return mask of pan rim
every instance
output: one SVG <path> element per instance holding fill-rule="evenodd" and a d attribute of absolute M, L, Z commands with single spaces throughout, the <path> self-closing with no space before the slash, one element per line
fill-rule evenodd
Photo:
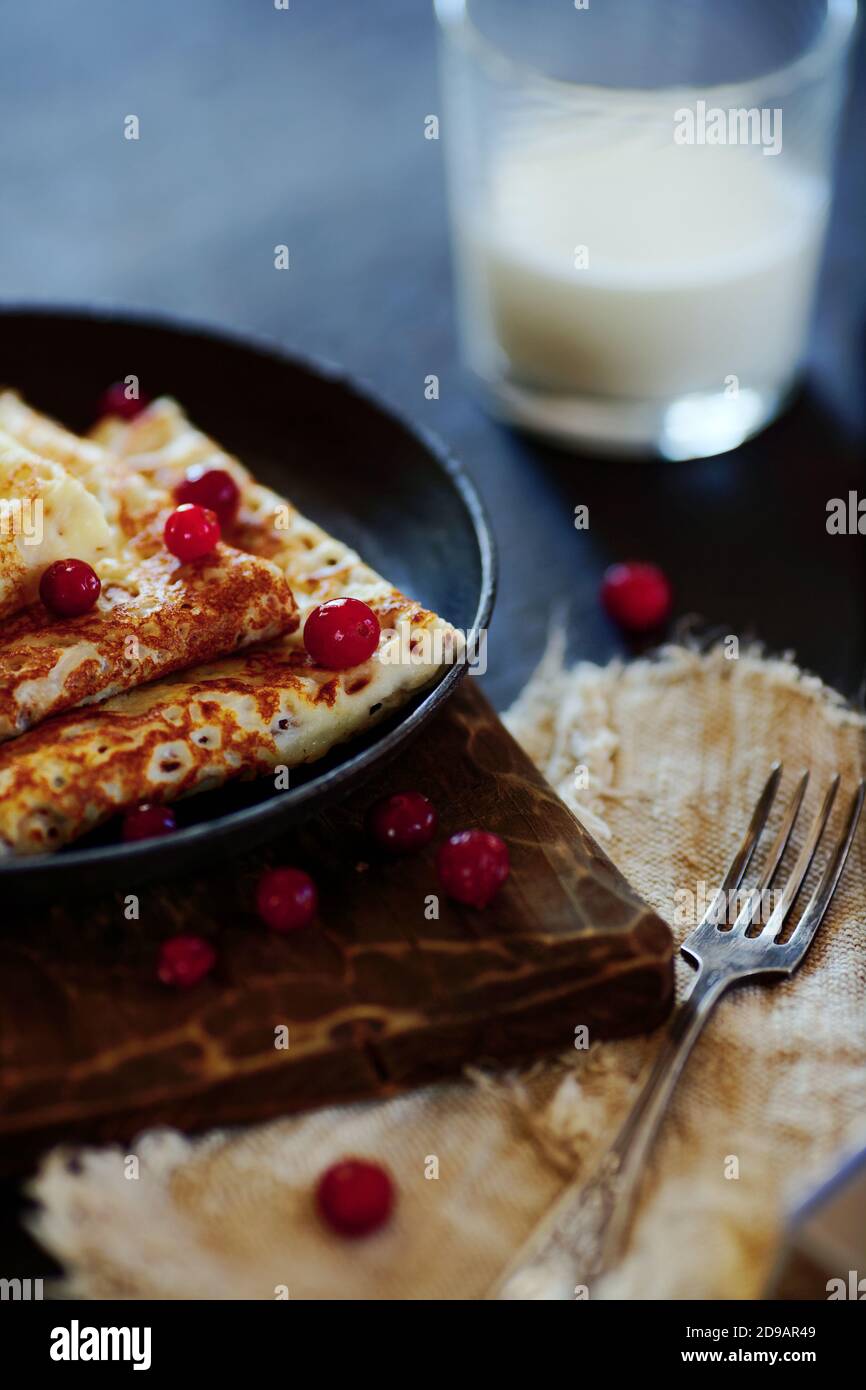
<path fill-rule="evenodd" d="M 322 356 L 290 349 L 272 336 L 178 315 L 126 306 L 60 304 L 6 301 L 0 308 L 0 326 L 17 317 L 114 324 L 204 339 L 319 377 L 343 389 L 364 405 L 384 415 L 421 445 L 458 496 L 468 517 L 479 555 L 481 579 L 470 637 L 488 627 L 498 583 L 498 558 L 489 514 L 471 475 L 439 436 L 394 407 L 365 379 Z M 275 837 L 281 825 L 291 822 L 287 811 L 297 813 L 348 788 L 397 753 L 453 691 L 468 669 L 465 661 L 450 667 L 380 738 L 336 766 L 275 798 L 227 812 L 211 821 L 178 829 L 171 837 L 171 860 L 195 856 L 206 845 L 216 845 L 246 834 L 243 847 Z M 0 862 L 0 884 L 11 889 L 22 886 L 29 879 L 59 879 L 75 875 L 76 870 L 115 869 L 157 874 L 159 860 L 169 858 L 167 840 L 159 837 L 150 840 L 65 850 L 55 855 L 19 855 Z"/>

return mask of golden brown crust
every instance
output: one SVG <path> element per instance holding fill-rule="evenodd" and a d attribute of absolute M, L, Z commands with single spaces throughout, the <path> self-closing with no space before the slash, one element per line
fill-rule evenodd
<path fill-rule="evenodd" d="M 0 852 L 35 853 L 60 846 L 124 808 L 144 800 L 168 801 L 233 780 L 313 761 L 345 739 L 373 726 L 434 676 L 439 664 L 421 660 L 415 665 L 383 659 L 383 649 L 365 665 L 337 674 L 314 665 L 297 633 L 234 658 L 227 658 L 123 694 L 94 708 L 67 713 L 0 747 Z"/>
<path fill-rule="evenodd" d="M 38 603 L 5 622 L 0 643 L 0 739 L 20 733 L 54 714 L 124 691 L 193 664 L 296 629 L 299 621 L 291 590 L 280 570 L 268 563 L 219 544 L 213 555 L 184 565 L 165 550 L 138 563 L 130 586 L 107 585 L 93 611 L 75 618 L 55 619 Z"/>
<path fill-rule="evenodd" d="M 232 780 L 313 761 L 344 740 L 371 727 L 435 677 L 442 664 L 459 653 L 460 636 L 446 622 L 401 593 L 369 567 L 352 550 L 330 536 L 277 495 L 255 483 L 244 468 L 191 426 L 175 403 L 161 400 L 130 425 L 101 424 L 94 434 L 157 489 L 173 488 L 193 461 L 226 468 L 238 481 L 242 497 L 239 525 L 230 538 L 275 561 L 297 599 L 301 624 L 313 606 L 347 594 L 366 602 L 378 616 L 383 632 L 378 651 L 363 665 L 339 673 L 316 666 L 303 647 L 301 629 L 243 654 L 208 663 L 113 698 L 96 707 L 62 715 L 0 748 L 0 852 L 26 854 L 59 847 L 124 808 L 143 800 L 169 801 Z"/>
<path fill-rule="evenodd" d="M 16 433 L 19 449 L 24 450 L 23 440 L 50 455 L 46 469 L 67 470 L 77 491 L 89 501 L 95 492 L 112 518 L 110 549 L 94 562 L 104 587 L 95 609 L 79 618 L 59 620 L 36 601 L 3 624 L 0 634 L 0 739 L 11 737 L 62 711 L 115 694 L 203 660 L 295 630 L 299 621 L 297 607 L 284 573 L 262 558 L 222 543 L 205 561 L 183 565 L 165 549 L 162 533 L 165 520 L 175 501 L 169 478 L 151 479 L 121 456 L 92 441 L 81 440 L 7 391 L 0 393 L 0 421 Z M 25 451 L 21 458 L 39 458 Z"/>

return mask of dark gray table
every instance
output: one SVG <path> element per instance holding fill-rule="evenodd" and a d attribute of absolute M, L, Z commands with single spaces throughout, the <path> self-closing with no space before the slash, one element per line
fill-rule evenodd
<path fill-rule="evenodd" d="M 0 298 L 136 305 L 272 335 L 290 347 L 335 359 L 368 380 L 398 407 L 440 432 L 477 478 L 493 516 L 501 551 L 502 583 L 490 644 L 489 691 L 500 706 L 513 697 L 542 649 L 549 612 L 559 603 L 569 606 L 573 653 L 604 660 L 621 646 L 597 607 L 598 579 L 610 560 L 635 556 L 659 560 L 677 585 L 678 613 L 694 612 L 728 632 L 757 634 L 773 648 L 794 648 L 803 663 L 849 692 L 860 686 L 864 665 L 862 542 L 826 535 L 826 499 L 865 487 L 857 450 L 863 429 L 866 175 L 862 153 L 866 83 L 859 81 L 848 115 L 840 185 L 814 338 L 808 389 L 787 418 L 742 451 L 703 463 L 618 465 L 542 449 L 489 420 L 467 393 L 456 356 L 440 143 L 424 139 L 424 116 L 440 112 L 431 4 L 422 0 L 295 0 L 282 12 L 268 0 L 150 0 L 143 6 L 107 0 L 44 0 L 39 5 L 2 7 L 3 82 L 0 88 L 3 200 L 0 228 Z M 573 508 L 580 501 L 590 505 L 590 533 L 574 532 Z M 290 246 L 291 270 L 274 272 L 273 247 Z M 130 113 L 140 118 L 140 140 L 123 139 L 123 120 Z M 424 377 L 440 376 L 440 400 L 424 400 Z M 46 343 L 46 372 L 63 370 Z"/>
<path fill-rule="evenodd" d="M 513 698 L 543 648 L 549 615 L 559 605 L 568 605 L 573 655 L 605 660 L 623 647 L 596 603 L 599 577 L 610 560 L 635 556 L 658 560 L 676 583 L 679 613 L 694 612 L 726 632 L 757 635 L 775 649 L 793 648 L 804 664 L 849 693 L 859 689 L 864 669 L 863 539 L 826 535 L 826 501 L 856 488 L 862 497 L 866 185 L 861 136 L 866 122 L 866 54 L 861 43 L 807 386 L 789 415 L 747 448 L 703 463 L 618 465 L 541 448 L 490 421 L 467 394 L 456 356 L 440 143 L 424 140 L 424 116 L 441 112 L 429 0 L 292 0 L 289 11 L 276 11 L 269 0 L 166 0 L 121 4 L 114 0 L 50 0 L 0 5 L 3 81 L 0 87 L 0 299 L 137 306 L 271 335 L 290 347 L 335 359 L 371 382 L 386 398 L 442 435 L 476 476 L 492 514 L 501 550 L 502 580 L 490 645 L 488 689 L 499 706 Z M 42 1257 L 15 1247 L 13 1205 L 0 1207 L 8 1239 L 2 1273 L 39 1272 Z M 272 252 L 278 242 L 290 246 L 291 270 L 275 273 Z M 590 505 L 591 531 L 574 532 L 575 504 Z M 441 380 L 440 400 L 424 400 L 424 378 L 434 372 Z M 123 139 L 124 117 L 139 116 L 140 140 Z M 45 373 L 64 371 L 45 342 Z"/>

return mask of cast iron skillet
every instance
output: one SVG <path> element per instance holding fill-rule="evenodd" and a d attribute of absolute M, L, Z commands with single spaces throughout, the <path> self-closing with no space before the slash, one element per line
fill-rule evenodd
<path fill-rule="evenodd" d="M 488 626 L 495 589 L 495 552 L 487 516 L 473 484 L 438 439 L 401 419 L 333 366 L 285 355 L 275 347 L 207 328 L 131 314 L 29 307 L 0 310 L 0 383 L 16 387 L 31 403 L 80 431 L 91 424 L 104 386 L 135 373 L 147 395 L 172 394 L 182 403 L 192 420 L 250 466 L 253 473 L 358 552 L 394 584 L 468 633 Z M 396 753 L 426 723 L 457 684 L 466 668 L 454 666 L 430 689 L 362 739 L 340 746 L 327 759 L 292 772 L 291 788 L 277 793 L 267 777 L 177 802 L 178 830 L 173 836 L 127 845 L 119 841 L 117 819 L 56 854 L 0 861 L 0 896 L 44 901 L 84 889 L 117 887 L 177 872 L 210 856 L 224 857 L 270 838 L 356 785 Z"/>

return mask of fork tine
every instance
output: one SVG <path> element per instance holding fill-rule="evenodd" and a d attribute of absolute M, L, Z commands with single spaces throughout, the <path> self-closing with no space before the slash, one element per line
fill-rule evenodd
<path fill-rule="evenodd" d="M 866 795 L 866 780 L 861 780 L 853 797 L 844 830 L 827 866 L 786 946 L 790 948 L 795 959 L 796 964 L 808 948 L 826 912 L 842 873 L 853 841 Z"/>
<path fill-rule="evenodd" d="M 753 924 L 757 912 L 761 911 L 763 904 L 763 894 L 772 884 L 785 851 L 798 816 L 809 780 L 810 772 L 804 769 L 769 853 L 760 881 L 752 891 L 746 904 L 740 913 L 732 929 L 747 932 Z M 760 930 L 763 930 L 763 924 L 759 922 Z"/>
<path fill-rule="evenodd" d="M 782 929 L 809 868 L 824 830 L 833 805 L 840 781 L 839 774 L 835 774 L 830 783 L 821 808 L 815 817 L 806 840 L 799 854 L 784 888 L 781 899 L 773 911 L 764 930 L 775 939 Z"/>
<path fill-rule="evenodd" d="M 809 771 L 805 770 L 802 775 L 792 798 L 787 812 L 772 847 L 758 888 L 762 891 L 771 885 L 783 856 L 799 812 L 810 777 Z"/>
<path fill-rule="evenodd" d="M 772 764 L 770 773 L 757 803 L 742 843 L 733 858 L 721 885 L 707 909 L 695 932 L 711 924 L 715 924 L 718 911 L 722 904 L 727 904 L 729 892 L 738 888 L 749 865 L 773 804 L 782 773 L 782 764 L 777 761 Z"/>

